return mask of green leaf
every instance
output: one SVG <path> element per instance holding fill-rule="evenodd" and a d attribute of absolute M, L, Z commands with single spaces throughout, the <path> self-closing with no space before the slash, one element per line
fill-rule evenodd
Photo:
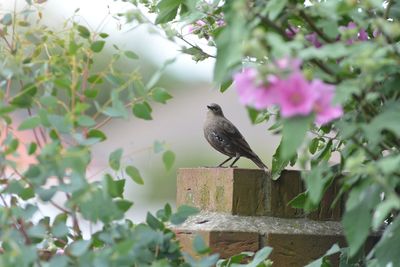
<path fill-rule="evenodd" d="M 30 117 L 21 123 L 18 129 L 19 130 L 26 130 L 34 128 L 40 125 L 41 121 L 39 117 L 37 116 L 33 116 L 31 117 Z"/>
<path fill-rule="evenodd" d="M 311 160 L 311 165 L 312 167 L 316 166 L 323 160 L 327 161 L 330 159 L 332 150 L 331 150 L 333 143 L 334 142 L 330 139 L 325 145 L 322 150 L 319 151 Z"/>
<path fill-rule="evenodd" d="M 122 158 L 123 150 L 120 148 L 111 153 L 109 157 L 109 164 L 112 169 L 116 171 L 119 170 L 120 166 L 121 156 Z"/>
<path fill-rule="evenodd" d="M 159 153 L 164 151 L 165 149 L 165 142 L 161 142 L 156 140 L 153 145 L 153 149 L 154 153 Z"/>
<path fill-rule="evenodd" d="M 103 83 L 102 75 L 100 74 L 94 74 L 89 77 L 88 77 L 87 81 L 92 84 L 99 84 Z M 86 94 L 86 91 L 89 89 L 86 89 L 85 92 Z"/>
<path fill-rule="evenodd" d="M 268 3 L 266 7 L 266 10 L 268 14 L 269 19 L 271 20 L 275 20 L 279 15 L 282 11 L 287 3 L 287 0 L 270 0 L 272 1 L 268 1 Z"/>
<path fill-rule="evenodd" d="M 97 138 L 101 140 L 102 141 L 106 140 L 107 138 L 105 134 L 101 131 L 96 129 L 93 129 L 89 131 L 87 135 L 88 138 Z"/>
<path fill-rule="evenodd" d="M 128 211 L 133 204 L 133 202 L 123 199 L 119 199 L 114 201 L 119 210 L 122 210 L 120 211 L 124 212 Z"/>
<path fill-rule="evenodd" d="M 28 155 L 30 155 L 34 154 L 37 148 L 37 144 L 35 142 L 31 142 L 33 143 L 30 143 L 27 149 Z"/>
<path fill-rule="evenodd" d="M 84 93 L 85 96 L 91 99 L 97 98 L 96 97 L 98 94 L 99 90 L 97 89 L 86 89 Z"/>
<path fill-rule="evenodd" d="M 57 187 L 55 186 L 53 186 L 48 189 L 42 188 L 43 187 L 38 187 L 36 190 L 36 192 L 39 196 L 42 201 L 50 201 L 53 197 L 57 191 Z"/>
<path fill-rule="evenodd" d="M 12 17 L 11 13 L 6 13 L 2 18 L 0 21 L 0 23 L 7 26 L 12 24 Z"/>
<path fill-rule="evenodd" d="M 90 47 L 93 52 L 97 53 L 101 52 L 101 51 L 103 48 L 105 44 L 105 41 L 101 40 L 99 40 L 94 42 L 93 42 Z"/>
<path fill-rule="evenodd" d="M 194 239 L 193 242 L 193 248 L 196 253 L 201 255 L 202 254 L 207 254 L 211 252 L 211 250 L 205 243 L 203 239 L 200 235 L 197 234 Z"/>
<path fill-rule="evenodd" d="M 197 214 L 199 211 L 197 208 L 185 205 L 179 206 L 177 212 L 171 215 L 171 223 L 176 225 L 182 223 L 190 216 Z"/>
<path fill-rule="evenodd" d="M 77 117 L 77 121 L 80 126 L 85 127 L 90 127 L 95 125 L 96 124 L 95 120 L 94 120 L 90 117 L 86 115 L 80 115 Z"/>
<path fill-rule="evenodd" d="M 272 252 L 272 248 L 270 247 L 265 247 L 261 249 L 255 254 L 255 255 L 253 259 L 248 265 L 248 267 L 256 267 L 258 266 L 266 260 L 271 253 Z"/>
<path fill-rule="evenodd" d="M 110 35 L 106 33 L 100 33 L 99 36 L 104 39 L 108 37 Z"/>
<path fill-rule="evenodd" d="M 104 187 L 112 198 L 119 197 L 123 198 L 123 194 L 125 185 L 125 179 L 118 180 L 114 180 L 111 175 L 107 174 L 104 175 L 103 180 Z"/>
<path fill-rule="evenodd" d="M 7 145 L 7 147 L 4 152 L 5 155 L 11 154 L 15 152 L 17 149 L 19 145 L 19 140 L 17 139 L 12 139 Z"/>
<path fill-rule="evenodd" d="M 163 88 L 157 87 L 153 89 L 152 93 L 152 97 L 154 101 L 165 104 L 167 100 L 172 99 L 172 96 Z"/>
<path fill-rule="evenodd" d="M 138 184 L 143 185 L 144 183 L 144 182 L 140 174 L 139 170 L 135 167 L 130 165 L 131 166 L 127 166 L 125 170 L 127 174 L 131 177 L 132 180 Z"/>
<path fill-rule="evenodd" d="M 379 202 L 380 194 L 380 190 L 374 185 L 364 188 L 360 186 L 352 190 L 346 203 L 346 211 L 342 219 L 342 223 L 344 228 L 344 232 L 349 245 L 349 253 L 350 257 L 354 256 L 359 250 L 364 243 L 367 238 L 368 237 L 372 219 L 371 212 L 372 208 Z"/>
<path fill-rule="evenodd" d="M 220 92 L 222 93 L 229 89 L 233 82 L 233 80 L 232 79 L 228 79 L 222 83 L 220 87 Z"/>
<path fill-rule="evenodd" d="M 325 185 L 329 180 L 324 172 L 328 167 L 326 162 L 323 162 L 323 163 L 317 166 L 313 167 L 310 171 L 304 172 L 302 173 L 303 179 L 306 185 L 306 187 L 308 191 L 308 197 L 311 201 L 314 205 L 315 204 L 319 203 L 323 195 Z"/>
<path fill-rule="evenodd" d="M 312 154 L 314 154 L 316 151 L 318 147 L 319 143 L 319 137 L 316 137 L 312 139 L 309 145 L 309 152 Z"/>
<path fill-rule="evenodd" d="M 302 209 L 305 207 L 305 204 L 308 197 L 307 194 L 307 192 L 303 192 L 301 193 L 291 200 L 289 201 L 287 205 L 293 207 L 293 208 Z"/>
<path fill-rule="evenodd" d="M 385 157 L 383 158 L 378 161 L 378 166 L 382 172 L 386 175 L 388 175 L 393 173 L 397 171 L 400 165 L 400 155 L 396 155 L 398 156 L 393 156 Z"/>
<path fill-rule="evenodd" d="M 67 234 L 68 236 L 69 230 L 67 226 L 66 226 L 65 222 L 59 222 L 55 224 L 54 224 L 52 228 L 51 229 L 52 233 L 55 237 L 60 238 L 65 237 Z"/>
<path fill-rule="evenodd" d="M 167 170 L 170 170 L 174 163 L 175 159 L 175 153 L 170 150 L 168 150 L 163 153 L 163 161 L 164 165 Z"/>
<path fill-rule="evenodd" d="M 392 210 L 399 210 L 400 208 L 400 199 L 395 195 L 390 195 L 382 202 L 381 202 L 376 206 L 375 211 L 373 215 L 372 226 L 374 230 L 378 230 L 381 225 L 388 216 Z"/>
<path fill-rule="evenodd" d="M 79 25 L 78 26 L 78 31 L 80 36 L 84 38 L 89 39 L 90 37 L 90 32 L 85 26 Z"/>
<path fill-rule="evenodd" d="M 281 173 L 286 167 L 289 164 L 290 160 L 283 160 L 281 156 L 282 144 L 282 139 L 274 154 L 272 158 L 272 164 L 271 175 L 273 180 L 277 180 L 280 177 Z"/>
<path fill-rule="evenodd" d="M 53 255 L 49 261 L 49 267 L 66 267 L 68 266 L 69 258 L 67 256 L 63 255 L 59 255 L 55 254 L 57 255 Z"/>
<path fill-rule="evenodd" d="M 400 119 L 400 107 L 397 102 L 394 102 L 386 104 L 384 111 L 377 116 L 372 119 L 368 124 L 363 125 L 363 129 L 370 142 L 369 145 L 373 147 L 377 145 L 380 140 L 380 136 L 384 130 L 390 131 L 394 134 L 400 139 L 400 125 L 398 122 Z"/>
<path fill-rule="evenodd" d="M 155 22 L 157 24 L 161 24 L 166 23 L 173 20 L 176 16 L 177 15 L 177 11 L 182 2 L 182 0 L 162 0 L 158 3 L 157 7 L 159 11 L 158 15 Z"/>
<path fill-rule="evenodd" d="M 138 59 L 139 57 L 137 54 L 132 51 L 128 50 L 129 51 L 124 51 L 124 55 L 129 58 L 133 60 Z"/>
<path fill-rule="evenodd" d="M 42 239 L 46 237 L 46 227 L 42 224 L 36 224 L 38 225 L 34 225 L 28 229 L 28 235 L 31 237 L 37 238 L 41 238 Z"/>
<path fill-rule="evenodd" d="M 389 225 L 387 227 L 379 242 L 375 247 L 375 254 L 378 263 L 377 266 L 400 266 L 400 259 L 399 255 L 400 247 L 400 216 L 397 216 L 395 220 Z"/>
<path fill-rule="evenodd" d="M 53 127 L 61 133 L 69 134 L 72 131 L 73 127 L 72 123 L 70 121 L 66 116 L 63 116 L 51 114 L 47 116 L 48 120 Z"/>
<path fill-rule="evenodd" d="M 146 103 L 148 102 L 142 102 L 144 103 L 140 103 L 134 104 L 134 105 L 132 109 L 133 114 L 137 117 L 146 120 L 152 120 L 151 111 L 152 113 L 151 107 Z"/>
<path fill-rule="evenodd" d="M 324 256 L 316 260 L 305 266 L 306 267 L 317 267 L 326 266 L 324 265 L 323 264 L 324 258 L 326 257 L 337 253 L 340 252 L 340 247 L 336 244 L 334 244 L 324 255 Z"/>
<path fill-rule="evenodd" d="M 283 160 L 288 160 L 293 157 L 296 153 L 297 149 L 299 148 L 303 141 L 307 131 L 309 128 L 315 116 L 310 116 L 302 117 L 304 116 L 298 117 L 289 118 L 283 120 L 282 138 L 281 145 L 282 145 L 281 156 Z"/>
<path fill-rule="evenodd" d="M 78 257 L 84 255 L 89 248 L 91 244 L 91 241 L 89 240 L 80 240 L 73 242 L 68 248 L 71 255 Z"/>
<path fill-rule="evenodd" d="M 346 45 L 340 42 L 336 43 L 330 44 L 325 44 L 321 47 L 317 48 L 313 47 L 309 47 L 304 49 L 299 52 L 299 56 L 304 60 L 308 60 L 313 58 L 316 59 L 326 60 L 329 59 L 338 59 L 343 57 L 347 55 L 351 52 Z"/>
<path fill-rule="evenodd" d="M 149 212 L 147 212 L 146 221 L 146 222 L 152 229 L 157 230 L 164 230 L 164 224 L 161 222 Z"/>
<path fill-rule="evenodd" d="M 53 108 L 57 107 L 58 103 L 58 99 L 56 97 L 49 95 L 45 96 L 40 97 L 40 102 L 45 106 L 49 108 Z"/>
<path fill-rule="evenodd" d="M 33 97 L 35 96 L 37 92 L 37 88 L 36 86 L 32 84 L 27 84 L 29 85 L 24 86 L 24 88 L 10 100 L 10 102 L 11 104 L 21 108 L 27 108 L 31 107 L 33 101 Z"/>
<path fill-rule="evenodd" d="M 255 121 L 257 117 L 260 112 L 256 109 L 252 107 L 246 107 L 248 116 L 249 116 L 250 120 L 254 125 L 255 123 Z"/>
<path fill-rule="evenodd" d="M 241 11 L 234 14 L 232 10 L 226 18 L 228 23 L 229 27 L 224 27 L 221 32 L 216 39 L 217 51 L 217 55 L 216 62 L 214 66 L 214 80 L 217 82 L 222 82 L 226 81 L 228 76 L 232 76 L 230 74 L 231 69 L 240 63 L 242 56 L 242 41 L 245 37 L 245 33 L 247 32 L 245 28 L 245 20 Z M 244 9 L 246 7 L 240 7 Z M 238 9 L 240 8 L 238 5 Z"/>

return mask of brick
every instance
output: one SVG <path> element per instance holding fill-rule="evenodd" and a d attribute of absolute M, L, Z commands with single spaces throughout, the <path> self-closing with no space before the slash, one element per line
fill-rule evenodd
<path fill-rule="evenodd" d="M 221 212 L 234 215 L 253 216 L 260 216 L 265 215 L 284 218 L 291 218 L 306 217 L 301 209 L 295 209 L 288 205 L 288 202 L 305 190 L 301 177 L 301 173 L 296 170 L 284 170 L 278 180 L 274 181 L 264 171 L 257 169 L 225 168 L 189 168 L 178 170 L 177 187 L 177 206 L 185 204 L 194 206 L 204 211 Z M 339 188 L 337 183 L 332 183 L 325 195 L 318 210 L 306 216 L 309 218 L 315 220 L 339 220 L 343 211 L 343 202 L 340 198 L 338 203 L 334 209 L 330 209 L 331 204 L 336 197 Z"/>
<path fill-rule="evenodd" d="M 249 232 L 225 231 L 210 231 L 209 245 L 211 249 L 214 253 L 219 253 L 221 258 L 227 258 L 245 251 L 249 251 L 254 252 L 258 250 L 260 246 L 259 243 L 259 233 Z"/>
<path fill-rule="evenodd" d="M 205 211 L 215 211 L 232 214 L 243 215 L 263 215 L 265 212 L 265 188 L 264 184 L 266 180 L 266 175 L 263 171 L 254 169 L 220 168 L 195 168 L 193 169 L 179 169 L 177 181 L 177 206 L 187 204 L 198 208 Z"/>
<path fill-rule="evenodd" d="M 338 243 L 340 247 L 347 246 L 340 222 L 332 221 L 315 221 L 305 218 L 294 218 L 290 219 L 269 217 L 270 216 L 236 216 L 218 213 L 202 212 L 200 214 L 190 217 L 183 225 L 173 227 L 182 245 L 184 251 L 193 253 L 192 246 L 193 237 L 197 234 L 202 235 L 207 245 L 209 245 L 213 253 L 217 252 L 220 253 L 222 258 L 227 258 L 244 251 L 256 251 L 265 246 L 271 246 L 273 250 L 269 258 L 274 262 L 273 266 L 282 267 L 291 266 L 295 267 L 299 266 L 303 266 L 320 257 L 334 244 Z M 379 234 L 369 236 L 366 248 L 367 253 L 372 247 L 379 239 Z M 338 254 L 330 256 L 330 259 L 334 266 L 338 266 Z"/>
<path fill-rule="evenodd" d="M 193 250 L 193 241 L 196 235 L 200 235 L 203 239 L 206 245 L 210 247 L 213 253 L 219 253 L 221 258 L 227 258 L 245 251 L 249 251 L 256 252 L 259 248 L 259 234 L 257 233 L 246 232 L 230 231 L 191 231 L 175 230 L 176 235 L 180 242 L 182 249 L 186 252 L 195 257 L 197 256 Z"/>
<path fill-rule="evenodd" d="M 325 235 L 282 233 L 268 233 L 265 238 L 265 245 L 273 247 L 273 250 L 269 258 L 274 262 L 274 266 L 283 267 L 289 267 L 304 266 L 316 259 L 320 258 L 333 244 L 337 243 L 341 246 L 345 246 L 345 240 L 344 236 L 338 235 Z M 329 258 L 334 266 L 339 266 L 339 255 L 337 254 Z"/>

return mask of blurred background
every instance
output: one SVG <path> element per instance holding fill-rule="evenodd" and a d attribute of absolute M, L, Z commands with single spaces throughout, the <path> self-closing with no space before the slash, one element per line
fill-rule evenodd
<path fill-rule="evenodd" d="M 256 153 L 260 156 L 267 165 L 271 167 L 271 158 L 279 142 L 279 137 L 271 135 L 266 124 L 252 125 L 243 106 L 239 104 L 234 87 L 222 94 L 212 85 L 213 59 L 195 63 L 189 55 L 184 55 L 179 52 L 179 46 L 161 37 L 153 27 L 146 25 L 133 28 L 113 18 L 115 14 L 128 12 L 132 5 L 118 1 L 106 0 L 49 0 L 41 6 L 45 24 L 56 29 L 79 8 L 75 20 L 93 30 L 99 30 L 98 25 L 103 25 L 101 31 L 110 34 L 109 41 L 124 49 L 133 51 L 141 57 L 136 63 L 122 62 L 121 68 L 140 69 L 145 81 L 168 60 L 176 57 L 176 61 L 168 67 L 159 83 L 175 97 L 165 105 L 153 104 L 153 121 L 146 121 L 131 117 L 126 120 L 115 119 L 101 129 L 109 137 L 106 141 L 95 146 L 93 150 L 93 160 L 88 175 L 88 179 L 101 179 L 104 172 L 111 171 L 108 167 L 108 157 L 111 152 L 120 147 L 124 149 L 123 163 L 132 164 L 139 169 L 144 180 L 144 185 L 140 186 L 127 179 L 126 198 L 135 203 L 128 213 L 128 217 L 137 222 L 144 221 L 147 211 L 156 211 L 167 202 L 174 206 L 175 202 L 176 175 L 179 168 L 206 166 L 216 166 L 227 158 L 211 148 L 203 137 L 202 125 L 207 111 L 206 105 L 213 102 L 221 105 L 227 118 L 231 120 L 240 130 Z M 153 153 L 153 145 L 155 141 L 165 141 L 168 148 L 175 152 L 176 158 L 173 168 L 166 172 L 160 154 Z M 19 8 L 26 4 L 25 0 L 0 0 L 0 8 L 12 10 L 15 6 Z M 108 60 L 107 49 L 111 52 L 112 46 L 108 45 L 96 62 L 100 65 Z M 236 165 L 240 167 L 258 168 L 248 159 L 240 159 Z M 45 212 L 54 213 L 58 211 L 48 210 Z"/>

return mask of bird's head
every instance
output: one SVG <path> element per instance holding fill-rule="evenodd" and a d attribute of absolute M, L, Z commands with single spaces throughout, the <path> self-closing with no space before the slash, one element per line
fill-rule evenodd
<path fill-rule="evenodd" d="M 214 114 L 212 115 L 223 116 L 223 113 L 221 107 L 217 104 L 213 103 L 208 105 L 207 106 L 207 107 L 210 113 Z"/>

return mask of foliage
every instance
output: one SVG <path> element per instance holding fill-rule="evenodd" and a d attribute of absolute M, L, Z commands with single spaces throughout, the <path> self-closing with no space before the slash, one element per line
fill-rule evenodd
<path fill-rule="evenodd" d="M 250 71 L 248 84 L 244 89 L 235 83 L 242 102 L 249 104 L 249 113 L 253 122 L 261 123 L 272 119 L 273 125 L 269 128 L 273 133 L 284 135 L 272 161 L 272 176 L 277 179 L 281 170 L 287 166 L 297 163 L 303 168 L 311 168 L 302 175 L 308 190 L 291 203 L 310 212 L 318 206 L 325 191 L 334 179 L 341 185 L 340 195 L 347 195 L 346 209 L 342 221 L 349 248 L 341 250 L 343 262 L 349 265 L 384 266 L 396 266 L 400 264 L 397 253 L 400 249 L 398 240 L 400 217 L 400 169 L 399 165 L 400 131 L 400 97 L 398 87 L 400 71 L 398 65 L 400 58 L 400 2 L 391 0 L 385 1 L 370 0 L 362 1 L 298 1 L 294 0 L 246 1 L 205 1 L 163 0 L 146 1 L 135 0 L 131 3 L 147 7 L 148 11 L 156 14 L 155 24 L 164 30 L 165 36 L 183 46 L 181 51 L 190 55 L 196 61 L 215 57 L 214 82 L 219 85 L 222 92 L 229 88 L 236 73 Z M 290 113 L 286 112 L 281 100 L 259 103 L 260 97 L 270 93 L 277 80 L 286 82 L 286 87 L 276 87 L 289 99 L 300 91 L 287 92 L 288 87 L 297 85 L 289 82 L 293 71 L 278 66 L 280 61 L 294 59 L 300 63 L 298 76 L 302 83 L 303 98 L 291 98 L 302 103 L 314 95 L 310 90 L 319 90 L 323 87 L 330 88 L 322 101 Z M 364 251 L 364 246 L 371 231 L 383 231 L 383 236 L 367 255 Z M 136 9 L 126 14 L 130 22 L 153 23 Z M 188 41 L 189 34 L 198 36 L 199 42 Z M 341 159 L 337 164 L 332 165 L 329 160 L 334 156 Z M 312 123 L 316 114 L 317 123 Z M 319 265 L 328 263 L 321 260 Z M 320 84 L 313 89 L 311 85 Z"/>
<path fill-rule="evenodd" d="M 138 119 L 151 120 L 152 106 L 154 102 L 165 104 L 172 96 L 157 84 L 164 68 L 173 61 L 169 62 L 145 84 L 138 70 L 126 69 L 122 70 L 118 67 L 121 60 L 135 60 L 139 58 L 133 51 L 120 49 L 117 45 L 112 45 L 112 55 L 105 65 L 98 58 L 108 56 L 103 50 L 111 45 L 107 33 L 88 30 L 87 26 L 76 23 L 74 17 L 67 20 L 61 30 L 50 29 L 42 23 L 41 0 L 36 5 L 27 0 L 27 5 L 23 10 L 2 14 L 0 33 L 1 42 L 0 51 L 1 62 L 0 75 L 0 201 L 0 266 L 154 266 L 214 266 L 219 258 L 219 254 L 207 255 L 210 251 L 200 238 L 196 238 L 194 249 L 200 255 L 195 259 L 183 253 L 174 233 L 168 226 L 180 224 L 199 210 L 188 206 L 180 206 L 175 213 L 169 204 L 155 214 L 148 213 L 144 223 L 135 224 L 127 218 L 126 213 L 134 203 L 124 198 L 126 176 L 141 186 L 145 181 L 137 167 L 125 164 L 123 148 L 119 148 L 109 154 L 109 168 L 100 181 L 89 179 L 88 169 L 94 157 L 91 152 L 94 145 L 108 138 L 100 129 L 112 119 L 126 118 L 131 110 Z M 173 167 L 175 155 L 164 142 L 155 141 L 153 153 L 161 153 L 166 172 Z M 43 209 L 43 204 L 58 210 L 56 217 L 49 217 Z M 268 255 L 262 251 L 253 258 L 260 267 Z M 27 142 L 26 132 L 33 134 L 33 140 Z M 92 231 L 92 226 L 99 230 Z"/>

